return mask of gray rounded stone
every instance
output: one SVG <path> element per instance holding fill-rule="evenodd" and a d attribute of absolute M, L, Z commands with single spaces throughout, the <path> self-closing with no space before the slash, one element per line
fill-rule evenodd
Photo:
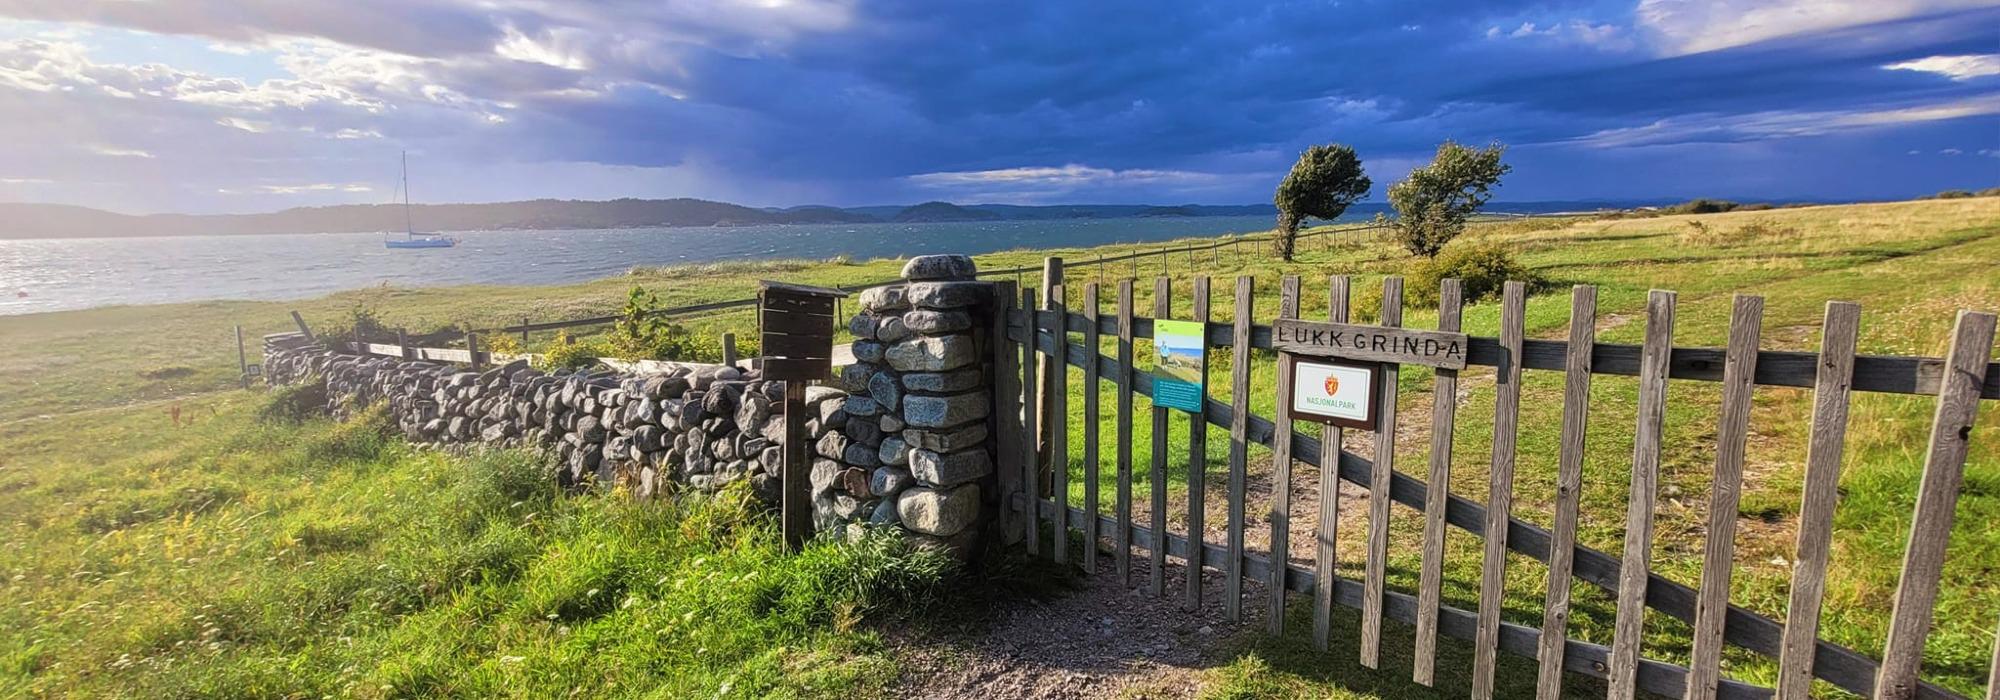
<path fill-rule="evenodd" d="M 945 396 L 905 396 L 903 416 L 906 423 L 915 428 L 949 428 L 987 417 L 990 410 L 990 398 L 985 391 Z"/>
<path fill-rule="evenodd" d="M 896 342 L 911 336 L 912 332 L 901 316 L 890 316 L 881 320 L 878 327 L 876 336 L 877 340 L 886 343 Z"/>
<path fill-rule="evenodd" d="M 869 395 L 888 412 L 895 412 L 901 406 L 902 392 L 894 376 L 887 373 L 876 373 L 869 383 Z"/>
<path fill-rule="evenodd" d="M 848 329 L 856 338 L 865 339 L 876 339 L 880 318 L 873 314 L 864 312 L 853 317 L 848 324 Z"/>
<path fill-rule="evenodd" d="M 867 363 L 880 363 L 883 359 L 885 347 L 881 342 L 858 340 L 852 343 L 852 351 L 857 361 Z"/>
<path fill-rule="evenodd" d="M 909 471 L 901 468 L 890 466 L 875 469 L 871 477 L 869 489 L 874 495 L 887 498 L 895 496 L 905 489 L 915 484 L 915 479 Z"/>
<path fill-rule="evenodd" d="M 974 306 L 984 302 L 990 292 L 990 286 L 985 283 L 958 281 L 946 282 L 919 282 L 909 284 L 907 290 L 909 303 L 922 308 L 947 310 L 964 308 Z"/>
<path fill-rule="evenodd" d="M 981 380 L 981 374 L 977 369 L 967 368 L 950 372 L 938 373 L 910 373 L 902 376 L 903 387 L 912 391 L 932 393 L 947 393 L 963 391 L 977 387 Z"/>
<path fill-rule="evenodd" d="M 908 445 L 902 437 L 892 435 L 883 439 L 878 450 L 878 456 L 882 464 L 893 465 L 901 465 L 906 464 L 909 457 Z"/>
<path fill-rule="evenodd" d="M 886 285 L 863 290 L 859 296 L 859 302 L 864 309 L 878 313 L 896 311 L 909 308 L 910 302 L 905 285 Z"/>
<path fill-rule="evenodd" d="M 981 508 L 978 484 L 966 484 L 952 489 L 936 489 L 925 487 L 917 487 L 906 490 L 897 499 L 897 510 L 899 518 L 905 528 L 915 532 L 943 537 L 963 531 L 977 520 Z"/>
<path fill-rule="evenodd" d="M 938 337 L 916 337 L 894 344 L 887 349 L 884 356 L 891 368 L 904 372 L 940 372 L 960 368 L 971 364 L 977 360 L 976 348 L 972 338 L 963 334 Z"/>
<path fill-rule="evenodd" d="M 944 311 L 925 309 L 921 309 L 908 312 L 902 316 L 901 321 L 908 330 L 922 334 L 942 334 L 968 330 L 972 324 L 971 316 L 963 311 Z"/>
<path fill-rule="evenodd" d="M 923 484 L 936 487 L 948 487 L 974 481 L 992 473 L 993 467 L 990 457 L 984 449 L 977 448 L 942 454 L 927 450 L 913 450 L 909 457 L 912 474 Z"/>
<path fill-rule="evenodd" d="M 977 268 L 970 256 L 950 254 L 916 256 L 910 259 L 903 268 L 901 275 L 904 279 L 913 281 L 932 280 L 970 280 L 976 276 Z"/>

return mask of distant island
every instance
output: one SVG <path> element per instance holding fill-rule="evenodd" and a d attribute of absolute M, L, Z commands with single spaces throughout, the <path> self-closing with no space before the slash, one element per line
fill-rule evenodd
<path fill-rule="evenodd" d="M 960 204 L 938 201 L 917 204 L 855 207 L 811 206 L 760 208 L 690 198 L 626 199 L 602 201 L 544 199 L 495 203 L 415 205 L 411 216 L 420 231 L 542 230 L 736 226 L 802 224 L 972 222 L 1167 217 L 1276 216 L 1271 204 L 1223 205 L 1066 204 L 1055 205 Z M 0 240 L 11 239 L 378 232 L 405 229 L 401 206 L 369 204 L 295 208 L 260 214 L 165 214 L 129 215 L 70 205 L 0 202 Z M 1490 212 L 1542 213 L 1630 207 L 1651 202 L 1491 202 L 1485 209 Z M 1383 203 L 1365 202 L 1352 206 L 1345 218 L 1365 218 L 1387 209 Z"/>

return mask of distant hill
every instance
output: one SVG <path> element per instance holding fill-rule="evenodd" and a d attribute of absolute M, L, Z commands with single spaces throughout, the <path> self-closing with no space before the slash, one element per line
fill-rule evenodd
<path fill-rule="evenodd" d="M 1003 217 L 993 212 L 964 207 L 941 201 L 932 201 L 904 208 L 889 220 L 900 223 L 975 221 L 997 220 Z"/>
<path fill-rule="evenodd" d="M 418 231 L 536 230 L 599 229 L 892 222 L 906 223 L 1147 217 L 1276 216 L 1273 205 L 1154 205 L 1100 204 L 1056 205 L 957 204 L 939 201 L 906 206 L 752 208 L 728 203 L 686 198 L 652 200 L 629 198 L 605 201 L 543 199 L 500 203 L 414 205 L 409 213 Z M 309 207 L 257 214 L 198 215 L 180 214 L 127 215 L 68 205 L 0 203 L 0 239 L 403 231 L 404 209 L 394 204 Z M 1484 209 L 1491 212 L 1536 213 L 1628 207 L 1659 202 L 1493 202 Z M 1346 219 L 1366 218 L 1387 208 L 1383 203 L 1363 202 L 1349 209 Z"/>

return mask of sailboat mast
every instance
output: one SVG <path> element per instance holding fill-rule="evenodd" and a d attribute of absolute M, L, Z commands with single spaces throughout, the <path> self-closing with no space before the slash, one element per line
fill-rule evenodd
<path fill-rule="evenodd" d="M 407 151 L 402 151 L 401 158 L 403 205 L 406 221 L 406 236 L 414 236 L 412 221 L 410 214 L 410 201 L 407 172 Z"/>

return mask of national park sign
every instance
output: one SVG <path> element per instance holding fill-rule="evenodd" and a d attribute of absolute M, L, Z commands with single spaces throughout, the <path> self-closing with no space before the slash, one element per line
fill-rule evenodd
<path fill-rule="evenodd" d="M 1461 369 L 1467 364 L 1468 337 L 1461 333 L 1407 329 L 1390 327 L 1280 319 L 1273 326 L 1272 344 L 1275 349 L 1289 353 L 1377 362 L 1422 365 L 1454 370 Z"/>

